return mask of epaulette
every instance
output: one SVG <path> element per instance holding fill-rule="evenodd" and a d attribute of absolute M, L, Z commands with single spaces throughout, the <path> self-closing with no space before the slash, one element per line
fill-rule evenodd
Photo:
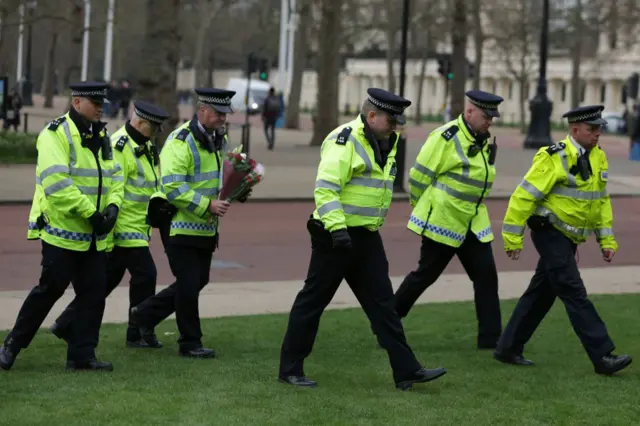
<path fill-rule="evenodd" d="M 118 151 L 122 152 L 128 140 L 128 136 L 126 135 L 122 135 L 118 140 L 115 145 L 115 147 Z"/>
<path fill-rule="evenodd" d="M 66 116 L 61 116 L 51 121 L 47 128 L 49 130 L 56 131 L 60 124 L 64 122 L 66 120 Z"/>
<path fill-rule="evenodd" d="M 183 141 L 185 141 L 190 132 L 188 128 L 184 128 L 176 135 L 175 139 Z"/>
<path fill-rule="evenodd" d="M 566 148 L 566 144 L 562 142 L 559 142 L 559 143 L 549 146 L 546 150 L 546 152 L 550 155 L 552 155 L 565 149 Z"/>
<path fill-rule="evenodd" d="M 352 131 L 352 127 L 346 127 L 342 129 L 342 130 L 338 135 L 338 136 L 336 140 L 336 144 L 341 145 L 345 145 Z"/>
<path fill-rule="evenodd" d="M 447 141 L 451 140 L 457 132 L 459 129 L 457 125 L 453 125 L 447 129 L 443 132 L 442 133 L 442 138 Z"/>

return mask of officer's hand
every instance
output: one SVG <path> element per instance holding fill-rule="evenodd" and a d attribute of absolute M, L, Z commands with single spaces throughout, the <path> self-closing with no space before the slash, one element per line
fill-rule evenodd
<path fill-rule="evenodd" d="M 96 211 L 88 219 L 94 230 L 97 235 L 102 235 L 107 233 L 105 225 L 105 218 L 100 212 Z"/>
<path fill-rule="evenodd" d="M 245 203 L 251 194 L 252 193 L 252 189 L 250 188 L 246 193 L 239 197 L 238 197 L 237 201 L 241 203 Z"/>
<path fill-rule="evenodd" d="M 613 249 L 605 248 L 606 249 L 602 249 L 602 253 L 604 261 L 609 262 L 611 262 L 615 254 L 615 252 Z"/>
<path fill-rule="evenodd" d="M 223 200 L 212 200 L 210 203 L 209 210 L 212 214 L 218 216 L 223 217 L 227 211 L 230 205 L 231 204 L 227 201 Z"/>
<path fill-rule="evenodd" d="M 333 248 L 350 250 L 352 248 L 352 244 L 350 236 L 346 229 L 341 229 L 331 232 Z"/>
<path fill-rule="evenodd" d="M 521 252 L 520 248 L 515 250 L 510 250 L 506 251 L 507 256 L 512 260 L 518 260 Z"/>
<path fill-rule="evenodd" d="M 119 211 L 118 207 L 113 204 L 109 204 L 104 210 L 103 213 L 105 220 L 106 233 L 111 231 L 115 225 Z"/>

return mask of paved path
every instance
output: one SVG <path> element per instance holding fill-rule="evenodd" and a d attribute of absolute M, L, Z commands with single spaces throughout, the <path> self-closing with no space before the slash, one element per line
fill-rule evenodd
<path fill-rule="evenodd" d="M 225 316 L 288 312 L 297 293 L 303 284 L 302 280 L 289 281 L 220 283 L 210 283 L 201 293 L 199 306 L 201 316 L 207 318 Z M 640 266 L 619 266 L 621 267 L 583 268 L 581 274 L 586 283 L 590 294 L 619 293 L 633 293 L 640 292 Z M 459 301 L 473 300 L 472 284 L 464 274 L 450 274 L 442 276 L 439 281 L 421 296 L 417 303 Z M 533 271 L 511 271 L 499 273 L 501 299 L 511 299 L 519 297 L 527 287 Z M 23 300 L 29 291 L 0 292 L 0 330 L 11 329 Z M 122 323 L 127 321 L 128 297 L 128 289 L 121 287 L 116 289 L 108 299 L 103 321 L 107 322 Z M 328 309 L 338 309 L 358 306 L 357 302 L 347 285 L 343 283 Z M 53 321 L 73 298 L 73 291 L 69 289 L 56 304 L 42 326 L 49 327 Z M 396 276 L 391 278 L 394 288 L 398 287 L 404 277 Z M 161 285 L 158 290 L 165 288 Z"/>

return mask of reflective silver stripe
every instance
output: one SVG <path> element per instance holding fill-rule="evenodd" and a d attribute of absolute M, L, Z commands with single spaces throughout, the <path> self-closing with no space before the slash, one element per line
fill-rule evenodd
<path fill-rule="evenodd" d="M 45 195 L 49 196 L 57 192 L 73 185 L 71 178 L 66 178 L 44 188 L 45 194 Z"/>
<path fill-rule="evenodd" d="M 70 170 L 70 174 L 74 176 L 83 177 L 93 177 L 98 178 L 99 174 L 97 169 L 89 168 L 76 168 L 72 167 Z"/>
<path fill-rule="evenodd" d="M 453 189 L 440 182 L 436 181 L 432 184 L 434 188 L 437 188 L 458 199 L 474 203 L 478 201 L 481 197 L 462 193 Z"/>
<path fill-rule="evenodd" d="M 199 188 L 194 191 L 196 192 L 203 196 L 208 197 L 214 196 L 218 194 L 219 190 L 216 186 L 211 188 Z"/>
<path fill-rule="evenodd" d="M 349 139 L 354 145 L 354 149 L 355 151 L 365 164 L 365 169 L 363 172 L 364 175 L 371 173 L 373 168 L 371 160 L 365 149 L 357 140 L 353 135 L 350 135 Z"/>
<path fill-rule="evenodd" d="M 530 183 L 527 181 L 523 179 L 519 186 L 520 187 L 532 195 L 536 200 L 540 200 L 544 198 L 545 194 L 536 188 Z"/>
<path fill-rule="evenodd" d="M 200 193 L 196 192 L 195 192 L 192 202 L 191 200 L 187 206 L 187 210 L 194 212 L 199 206 L 203 199 L 202 195 Z"/>
<path fill-rule="evenodd" d="M 174 182 L 190 182 L 192 183 L 204 181 L 218 179 L 220 174 L 217 170 L 212 172 L 200 173 L 194 176 L 188 175 L 181 175 L 175 174 L 162 177 L 162 183 L 166 184 Z"/>
<path fill-rule="evenodd" d="M 464 184 L 465 184 L 479 188 L 484 189 L 485 185 L 485 182 L 480 180 L 475 179 L 452 172 L 448 172 L 443 175 Z M 492 188 L 492 182 L 487 182 L 486 186 L 487 190 Z"/>
<path fill-rule="evenodd" d="M 318 208 L 318 213 L 321 217 L 330 212 L 336 210 L 341 210 L 342 208 L 342 204 L 338 201 L 331 201 L 325 204 L 324 204 Z"/>
<path fill-rule="evenodd" d="M 521 226 L 508 224 L 503 223 L 502 227 L 502 231 L 505 232 L 520 235 L 524 235 L 525 230 L 525 226 Z"/>
<path fill-rule="evenodd" d="M 125 200 L 137 202 L 141 202 L 145 203 L 149 201 L 150 197 L 149 195 L 142 195 L 134 194 L 130 192 L 125 192 L 124 197 Z"/>
<path fill-rule="evenodd" d="M 386 182 L 387 181 L 374 178 L 360 177 L 353 177 L 349 182 L 350 185 L 356 185 L 368 187 L 373 188 L 385 188 Z"/>
<path fill-rule="evenodd" d="M 602 198 L 607 195 L 606 189 L 605 191 L 581 191 L 577 189 L 573 188 L 569 188 L 561 186 L 555 186 L 551 192 L 554 194 L 559 195 L 566 196 L 574 199 L 587 200 L 597 200 Z"/>
<path fill-rule="evenodd" d="M 568 186 L 571 187 L 576 187 L 576 181 L 575 176 L 572 175 L 569 171 L 567 154 L 565 151 L 561 151 L 560 153 L 562 164 L 567 176 L 568 180 Z"/>
<path fill-rule="evenodd" d="M 198 151 L 197 146 L 192 134 L 190 132 L 186 139 L 192 153 L 194 164 L 194 175 L 196 176 L 200 174 L 201 164 L 201 159 Z"/>
<path fill-rule="evenodd" d="M 71 134 L 69 125 L 67 121 L 64 121 L 62 124 L 69 146 L 70 168 L 73 168 L 76 162 L 76 157 L 75 146 L 74 146 Z"/>
<path fill-rule="evenodd" d="M 457 135 L 454 135 L 453 139 L 454 139 L 456 151 L 462 163 L 462 175 L 466 177 L 468 177 L 470 164 L 468 159 L 463 151 L 461 142 Z"/>
<path fill-rule="evenodd" d="M 97 187 L 85 186 L 77 185 L 77 188 L 85 195 L 98 195 L 99 193 L 99 188 Z M 105 194 L 107 193 L 109 188 L 104 186 L 103 185 L 101 194 Z"/>
<path fill-rule="evenodd" d="M 173 201 L 174 199 L 190 190 L 190 187 L 186 184 L 184 184 L 179 187 L 173 190 L 167 194 L 167 198 L 169 202 Z"/>
<path fill-rule="evenodd" d="M 435 172 L 428 168 L 417 162 L 416 161 L 413 168 L 417 170 L 419 172 L 430 177 L 431 179 L 435 178 Z"/>
<path fill-rule="evenodd" d="M 40 179 L 41 181 L 54 174 L 59 173 L 69 173 L 69 169 L 67 166 L 61 165 L 54 165 L 47 168 L 40 173 Z"/>
<path fill-rule="evenodd" d="M 541 206 L 538 206 L 535 211 L 534 214 L 547 217 L 552 224 L 570 234 L 577 237 L 588 237 L 593 231 L 592 229 L 575 227 L 560 220 L 553 212 L 548 209 Z"/>
<path fill-rule="evenodd" d="M 597 238 L 599 239 L 603 237 L 605 237 L 614 236 L 613 229 L 611 228 L 598 228 L 600 229 L 595 229 L 595 233 Z"/>
<path fill-rule="evenodd" d="M 113 176 L 111 177 L 112 181 L 119 182 L 124 182 L 124 176 Z"/>
<path fill-rule="evenodd" d="M 351 205 L 343 205 L 343 209 L 346 214 L 356 215 L 360 216 L 377 217 L 381 216 L 385 218 L 388 212 L 388 209 L 384 208 L 364 207 L 355 206 Z"/>
<path fill-rule="evenodd" d="M 412 178 L 409 179 L 409 184 L 412 186 L 414 186 L 419 189 L 423 190 L 423 191 L 427 189 L 427 185 L 420 182 Z"/>
<path fill-rule="evenodd" d="M 339 184 L 335 184 L 326 180 L 320 179 L 315 182 L 315 188 L 318 189 L 322 188 L 323 189 L 327 189 L 339 192 L 341 191 L 341 188 Z"/>

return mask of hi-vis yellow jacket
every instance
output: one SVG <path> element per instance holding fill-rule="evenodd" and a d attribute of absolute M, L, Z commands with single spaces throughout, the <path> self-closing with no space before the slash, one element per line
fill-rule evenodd
<path fill-rule="evenodd" d="M 109 203 L 121 208 L 124 193 L 121 168 L 113 161 L 109 143 L 107 141 L 96 155 L 82 145 L 82 136 L 68 113 L 53 121 L 39 134 L 37 142 L 38 156 L 36 170 L 36 186 L 29 218 L 28 239 L 39 238 L 54 246 L 77 251 L 87 251 L 90 247 L 94 232 L 88 218 L 96 211 L 102 212 Z M 99 252 L 107 250 L 107 235 L 96 236 L 96 247 Z M 102 129 L 100 136 L 108 139 L 106 131 Z M 109 146 L 109 153 L 105 155 L 104 146 Z"/>
<path fill-rule="evenodd" d="M 395 158 L 398 134 L 394 132 L 391 138 L 393 146 L 383 167 L 379 165 L 375 158 L 381 154 L 375 152 L 365 135 L 364 123 L 360 117 L 335 129 L 325 139 L 321 148 L 321 158 L 318 168 L 314 193 L 316 208 L 313 214 L 314 218 L 321 220 L 326 230 L 332 231 L 349 227 L 364 227 L 372 231 L 379 229 L 384 223 L 392 198 L 393 185 L 397 170 Z"/>
<path fill-rule="evenodd" d="M 124 181 L 124 199 L 114 229 L 111 234 L 114 246 L 125 247 L 143 247 L 148 246 L 151 235 L 151 228 L 146 222 L 147 208 L 151 195 L 161 189 L 160 175 L 152 147 L 152 142 L 148 141 L 143 145 L 138 145 L 135 141 L 127 132 L 128 127 L 124 126 L 112 135 L 111 140 L 113 147 L 114 158 L 122 168 Z"/>
<path fill-rule="evenodd" d="M 579 153 L 568 136 L 564 141 L 547 148 L 541 148 L 535 155 L 530 169 L 512 195 L 503 221 L 502 234 L 506 252 L 522 248 L 526 221 L 532 215 L 547 216 L 555 228 L 576 244 L 584 242 L 593 231 L 601 247 L 617 250 L 618 246 L 612 229 L 613 217 L 610 199 L 606 189 L 608 178 L 608 162 L 605 153 L 598 147 L 592 148 L 589 158 L 593 174 L 585 182 L 576 170 Z"/>
<path fill-rule="evenodd" d="M 489 164 L 489 145 L 488 141 L 481 146 L 477 144 L 460 115 L 458 118 L 431 132 L 417 157 L 415 165 L 410 170 L 409 188 L 411 204 L 414 208 L 409 220 L 408 228 L 418 234 L 438 242 L 454 247 L 459 247 L 464 241 L 468 232 L 472 231 L 481 242 L 490 242 L 494 238 L 487 209 L 483 202 L 490 193 L 496 174 L 495 165 Z"/>

